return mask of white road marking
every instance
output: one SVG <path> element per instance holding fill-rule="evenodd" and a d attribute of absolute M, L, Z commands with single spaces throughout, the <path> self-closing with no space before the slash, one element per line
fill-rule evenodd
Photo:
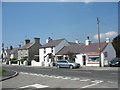
<path fill-rule="evenodd" d="M 62 79 L 64 77 L 60 76 L 58 76 L 53 78 L 57 78 L 60 79 L 61 78 Z"/>
<path fill-rule="evenodd" d="M 70 79 L 73 80 L 80 80 L 80 78 L 72 78 L 74 79 Z"/>
<path fill-rule="evenodd" d="M 49 87 L 49 86 L 38 84 L 32 84 L 34 85 L 29 85 L 21 87 L 19 88 L 32 88 L 30 87 L 39 88 L 45 88 Z"/>
<path fill-rule="evenodd" d="M 81 88 L 86 88 L 99 84 L 103 82 L 104 81 L 96 80 L 94 81 L 90 81 L 92 82 L 96 82 L 93 84 L 87 85 Z"/>
<path fill-rule="evenodd" d="M 32 73 L 21 72 L 21 74 L 27 74 L 35 76 L 47 77 L 52 78 L 62 79 L 71 80 L 77 80 L 85 82 L 86 81 L 90 81 L 90 79 L 85 79 L 81 80 L 80 78 L 73 78 L 69 77 L 57 76 L 45 75 Z"/>
<path fill-rule="evenodd" d="M 84 80 L 79 80 L 82 81 L 90 81 L 90 79 L 82 79 Z"/>
<path fill-rule="evenodd" d="M 64 79 L 71 79 L 71 77 L 64 77 L 66 78 L 61 78 Z"/>

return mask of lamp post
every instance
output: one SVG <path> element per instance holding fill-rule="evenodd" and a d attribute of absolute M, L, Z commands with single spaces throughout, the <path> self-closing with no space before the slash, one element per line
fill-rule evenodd
<path fill-rule="evenodd" d="M 98 31 L 98 43 L 99 41 L 98 45 L 99 57 L 99 67 L 101 67 L 101 51 L 100 38 L 100 27 L 99 22 L 100 22 L 98 17 L 97 18 Z"/>

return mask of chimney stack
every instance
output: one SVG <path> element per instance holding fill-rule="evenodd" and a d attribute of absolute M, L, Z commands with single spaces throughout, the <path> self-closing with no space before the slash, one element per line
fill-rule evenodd
<path fill-rule="evenodd" d="M 90 42 L 89 36 L 88 36 L 85 42 L 86 46 L 90 45 L 91 41 Z"/>
<path fill-rule="evenodd" d="M 11 51 L 13 48 L 11 44 L 10 49 Z"/>
<path fill-rule="evenodd" d="M 19 48 L 21 48 L 21 45 L 19 45 Z"/>
<path fill-rule="evenodd" d="M 79 43 L 78 39 L 76 39 L 75 43 L 79 44 L 80 42 Z"/>
<path fill-rule="evenodd" d="M 37 43 L 41 44 L 40 43 L 40 38 L 34 38 L 34 42 Z"/>
<path fill-rule="evenodd" d="M 29 41 L 31 40 L 27 39 L 25 40 L 25 44 L 27 44 L 31 42 Z"/>
<path fill-rule="evenodd" d="M 109 43 L 110 42 L 110 38 L 106 38 L 106 43 Z"/>
<path fill-rule="evenodd" d="M 52 41 L 51 37 L 49 37 L 46 39 L 46 43 L 50 43 L 48 42 Z"/>

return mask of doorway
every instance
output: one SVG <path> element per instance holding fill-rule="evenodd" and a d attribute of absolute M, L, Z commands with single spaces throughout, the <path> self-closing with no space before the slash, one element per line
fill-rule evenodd
<path fill-rule="evenodd" d="M 83 65 L 86 65 L 86 56 L 83 56 Z"/>

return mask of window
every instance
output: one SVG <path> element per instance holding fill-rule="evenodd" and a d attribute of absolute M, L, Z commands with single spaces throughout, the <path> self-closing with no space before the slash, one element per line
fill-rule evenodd
<path fill-rule="evenodd" d="M 52 46 L 51 51 L 53 54 L 53 48 Z"/>
<path fill-rule="evenodd" d="M 46 53 L 46 48 L 44 48 L 44 53 Z"/>
<path fill-rule="evenodd" d="M 97 55 L 93 55 L 95 56 L 88 56 L 89 58 L 89 60 L 87 61 L 92 62 L 99 62 L 99 56 Z"/>

